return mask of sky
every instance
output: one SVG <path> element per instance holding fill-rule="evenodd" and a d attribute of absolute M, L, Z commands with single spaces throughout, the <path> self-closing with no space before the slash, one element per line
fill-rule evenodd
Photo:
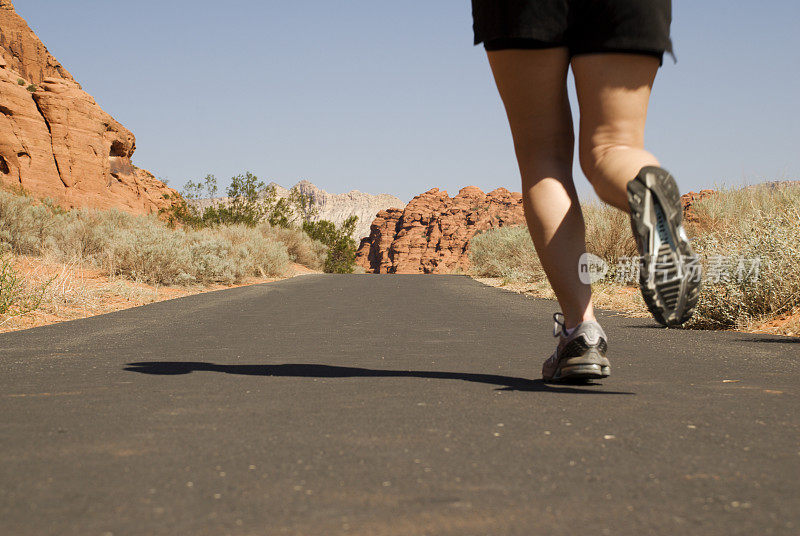
<path fill-rule="evenodd" d="M 405 200 L 436 186 L 454 195 L 462 186 L 475 185 L 487 191 L 502 186 L 519 192 L 519 176 L 506 119 L 482 47 L 472 47 L 471 12 L 468 0 L 226 0 L 138 0 L 132 3 L 103 0 L 14 0 L 14 5 L 49 49 L 106 111 L 135 133 L 138 142 L 134 162 L 179 189 L 187 182 L 213 173 L 224 187 L 232 176 L 249 170 L 264 180 L 289 186 L 304 178 L 334 194 L 356 189 L 370 193 L 391 193 Z M 752 2 L 673 0 L 673 37 L 678 64 L 667 57 L 656 81 L 647 128 L 647 146 L 675 176 L 684 191 L 800 177 L 800 33 L 796 29 L 800 8 L 796 0 Z M 584 200 L 594 196 L 576 165 L 576 183 Z"/>

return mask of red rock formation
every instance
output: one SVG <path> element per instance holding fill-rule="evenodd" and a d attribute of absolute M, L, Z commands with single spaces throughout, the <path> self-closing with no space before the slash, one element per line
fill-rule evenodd
<path fill-rule="evenodd" d="M 506 225 L 520 225 L 524 223 L 521 194 L 500 188 L 485 195 L 478 187 L 464 187 L 455 197 L 450 198 L 447 192 L 433 189 L 414 198 L 404 210 L 392 209 L 381 211 L 372 224 L 370 236 L 362 240 L 357 256 L 357 263 L 371 273 L 448 273 L 469 269 L 469 242 L 476 233 Z"/>
<path fill-rule="evenodd" d="M 0 186 L 8 188 L 22 188 L 31 195 L 50 198 L 65 207 L 117 208 L 136 213 L 156 212 L 171 203 L 165 198 L 175 193 L 147 172 L 132 165 L 131 157 L 135 149 L 134 135 L 100 108 L 94 100 L 51 55 L 7 0 L 0 0 Z"/>
<path fill-rule="evenodd" d="M 23 18 L 17 14 L 11 1 L 7 0 L 0 0 L 0 58 L 4 59 L 8 68 L 20 74 L 23 79 L 30 83 L 39 84 L 46 78 L 56 78 L 75 81 L 70 73 L 49 53 L 47 49 L 34 33 Z"/>
<path fill-rule="evenodd" d="M 694 203 L 695 203 L 713 195 L 716 191 L 708 189 L 703 189 L 699 193 L 691 191 L 681 196 L 681 201 L 685 220 L 691 222 L 696 220 L 696 219 L 691 209 Z"/>

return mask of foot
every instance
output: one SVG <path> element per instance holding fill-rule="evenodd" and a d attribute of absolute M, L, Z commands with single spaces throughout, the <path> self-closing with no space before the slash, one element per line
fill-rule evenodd
<path fill-rule="evenodd" d="M 673 177 L 662 168 L 652 166 L 643 168 L 637 177 L 627 185 L 632 227 L 640 253 L 640 286 L 644 300 L 656 321 L 665 326 L 679 326 L 690 319 L 698 300 L 701 284 L 701 270 L 698 258 L 690 245 L 682 224 L 683 214 L 678 187 Z"/>
<path fill-rule="evenodd" d="M 595 321 L 585 321 L 567 333 L 561 313 L 555 313 L 554 318 L 554 334 L 559 340 L 556 350 L 550 358 L 543 364 L 542 373 L 543 379 L 548 382 L 567 381 L 582 381 L 605 378 L 610 375 L 610 363 L 606 357 L 607 345 L 607 338 L 601 326 Z"/>

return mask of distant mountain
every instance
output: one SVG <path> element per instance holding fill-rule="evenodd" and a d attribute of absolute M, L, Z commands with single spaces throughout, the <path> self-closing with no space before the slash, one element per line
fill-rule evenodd
<path fill-rule="evenodd" d="M 406 204 L 397 197 L 387 194 L 372 195 L 355 190 L 341 194 L 331 194 L 319 188 L 309 181 L 303 180 L 294 185 L 302 193 L 308 195 L 314 200 L 319 212 L 315 220 L 327 220 L 339 225 L 351 216 L 358 216 L 358 221 L 355 234 L 356 241 L 370 234 L 370 227 L 378 212 L 391 208 L 404 208 Z M 229 198 L 222 197 L 211 199 L 202 199 L 191 201 L 192 204 L 201 210 L 212 203 L 225 203 Z M 274 182 L 268 185 L 273 186 L 279 199 L 288 197 L 290 190 Z"/>

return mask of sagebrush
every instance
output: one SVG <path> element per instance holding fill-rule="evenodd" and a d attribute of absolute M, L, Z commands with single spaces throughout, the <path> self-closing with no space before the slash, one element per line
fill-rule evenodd
<path fill-rule="evenodd" d="M 264 222 L 251 227 L 245 224 L 221 225 L 199 229 L 185 228 L 172 228 L 154 216 L 138 216 L 116 211 L 75 210 L 65 211 L 46 203 L 41 203 L 25 196 L 7 192 L 0 192 L 0 249 L 21 255 L 48 255 L 65 262 L 77 261 L 101 268 L 110 273 L 153 284 L 235 283 L 249 276 L 279 276 L 285 274 L 293 260 L 314 268 L 323 265 L 326 252 L 325 246 L 309 238 L 299 229 L 276 228 Z"/>

